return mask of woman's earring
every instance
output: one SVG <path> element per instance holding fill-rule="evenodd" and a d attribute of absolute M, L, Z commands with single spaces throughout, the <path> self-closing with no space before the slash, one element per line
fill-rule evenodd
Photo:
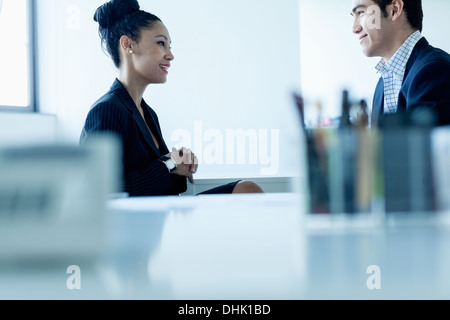
<path fill-rule="evenodd" d="M 132 54 L 133 54 L 133 50 L 129 50 L 129 53 Z"/>

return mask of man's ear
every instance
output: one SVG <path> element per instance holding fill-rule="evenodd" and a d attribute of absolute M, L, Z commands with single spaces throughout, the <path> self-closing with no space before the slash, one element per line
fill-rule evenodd
<path fill-rule="evenodd" d="M 394 21 L 398 19 L 403 13 L 404 5 L 404 1 L 402 0 L 393 0 L 391 6 L 390 4 L 390 8 L 392 11 L 392 20 Z"/>

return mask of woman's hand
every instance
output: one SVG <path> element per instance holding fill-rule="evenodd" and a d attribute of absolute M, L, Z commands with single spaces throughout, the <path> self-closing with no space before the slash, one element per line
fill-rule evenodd
<path fill-rule="evenodd" d="M 190 149 L 184 148 L 178 150 L 175 148 L 173 148 L 171 153 L 168 155 L 175 161 L 178 166 L 174 173 L 183 176 L 187 177 L 191 184 L 195 184 L 194 183 L 193 175 L 197 172 L 198 166 L 198 159 L 195 155 Z"/>

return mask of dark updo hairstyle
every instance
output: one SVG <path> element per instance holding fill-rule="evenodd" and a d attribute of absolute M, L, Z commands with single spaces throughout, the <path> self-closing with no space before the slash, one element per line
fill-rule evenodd
<path fill-rule="evenodd" d="M 116 67 L 119 68 L 121 63 L 119 50 L 120 46 L 120 38 L 125 35 L 134 41 L 138 42 L 139 41 L 142 29 L 150 29 L 155 21 L 161 21 L 158 17 L 150 13 L 141 10 L 137 0 L 111 0 L 98 8 L 95 13 L 94 20 L 99 23 L 99 33 L 103 47 L 112 59 Z"/>

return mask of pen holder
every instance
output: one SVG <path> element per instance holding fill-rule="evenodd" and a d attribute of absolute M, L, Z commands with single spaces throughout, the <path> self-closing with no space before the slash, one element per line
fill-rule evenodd
<path fill-rule="evenodd" d="M 429 126 L 409 124 L 405 126 L 392 123 L 388 119 L 381 130 L 352 128 L 343 129 L 314 130 L 309 133 L 308 151 L 310 201 L 310 213 L 368 213 L 378 211 L 389 214 L 394 213 L 423 213 L 450 210 L 450 172 L 447 167 L 450 157 L 449 128 L 436 128 Z"/>
<path fill-rule="evenodd" d="M 345 213 L 370 212 L 373 200 L 379 198 L 375 195 L 381 193 L 376 183 L 377 179 L 376 163 L 378 139 L 377 133 L 361 128 L 355 128 L 341 129 L 329 128 L 308 130 L 307 135 L 309 179 L 310 201 L 310 212 L 315 214 L 320 213 Z"/>
<path fill-rule="evenodd" d="M 382 154 L 384 178 L 384 195 L 385 209 L 386 213 L 390 213 L 401 212 L 405 213 L 420 212 L 432 212 L 436 211 L 436 205 L 434 196 L 435 192 L 435 185 L 433 176 L 431 134 L 434 130 L 433 121 L 424 121 L 427 117 L 425 111 L 421 112 L 420 121 L 414 114 L 410 115 L 400 113 L 384 116 L 382 127 Z"/>
<path fill-rule="evenodd" d="M 432 158 L 433 174 L 435 189 L 436 210 L 443 212 L 450 212 L 450 169 L 449 165 L 450 161 L 450 125 L 445 127 L 437 128 L 431 134 Z"/>

